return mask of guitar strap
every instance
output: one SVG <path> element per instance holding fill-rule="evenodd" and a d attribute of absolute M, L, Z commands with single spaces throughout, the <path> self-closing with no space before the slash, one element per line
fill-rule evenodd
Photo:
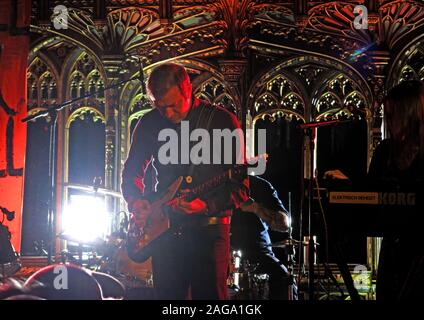
<path fill-rule="evenodd" d="M 216 109 L 214 108 L 211 110 L 203 105 L 204 106 L 201 106 L 202 109 L 197 120 L 197 122 L 195 128 L 203 128 L 207 130 L 209 130 L 211 122 L 213 118 L 214 113 Z M 185 179 L 186 184 L 190 184 L 192 182 L 193 172 L 194 174 L 195 165 L 191 162 L 188 170 Z"/>

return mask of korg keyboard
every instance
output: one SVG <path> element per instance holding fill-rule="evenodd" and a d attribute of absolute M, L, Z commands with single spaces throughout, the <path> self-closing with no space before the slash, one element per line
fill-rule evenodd
<path fill-rule="evenodd" d="M 386 234 L 395 234 L 403 230 L 411 230 L 411 232 L 423 222 L 423 193 L 419 186 L 412 187 L 369 191 L 351 188 L 347 189 L 320 189 L 320 194 L 330 233 L 351 233 L 369 236 L 383 236 Z"/>

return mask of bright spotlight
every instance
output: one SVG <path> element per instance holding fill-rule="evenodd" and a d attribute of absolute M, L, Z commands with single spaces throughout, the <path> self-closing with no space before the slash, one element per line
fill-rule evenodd
<path fill-rule="evenodd" d="M 110 217 L 107 212 L 105 202 L 103 198 L 84 195 L 71 195 L 69 203 L 64 212 L 62 224 L 62 234 L 65 238 L 75 240 L 74 242 L 89 243 L 97 239 L 104 239 L 108 233 L 110 225 Z"/>

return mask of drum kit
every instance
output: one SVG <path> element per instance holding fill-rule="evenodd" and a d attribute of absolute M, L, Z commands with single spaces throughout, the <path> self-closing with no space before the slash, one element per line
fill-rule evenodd
<path fill-rule="evenodd" d="M 76 246 L 68 246 L 76 249 L 74 251 L 62 250 L 61 257 L 62 262 L 71 262 L 85 267 L 94 271 L 102 272 L 110 275 L 114 277 L 124 285 L 126 289 L 145 288 L 153 288 L 152 268 L 151 259 L 143 263 L 136 263 L 129 258 L 126 248 L 126 231 L 128 227 L 128 217 L 124 211 L 125 216 L 120 222 L 119 230 L 110 234 L 103 239 L 99 238 L 91 241 L 83 241 L 73 238 L 66 234 L 61 233 L 56 236 L 62 240 L 66 240 L 68 244 L 76 244 Z M 88 186 L 76 184 L 64 184 L 68 188 L 106 196 L 110 196 L 120 198 L 122 197 L 121 193 L 97 187 L 95 188 Z"/>
<path fill-rule="evenodd" d="M 231 300 L 266 300 L 270 299 L 269 292 L 269 274 L 263 273 L 258 262 L 254 263 L 247 258 L 243 256 L 243 251 L 238 249 L 233 248 L 230 254 L 230 261 L 229 272 L 227 280 L 227 287 L 228 285 Z M 287 267 L 289 279 L 288 284 L 288 300 L 295 300 L 296 294 L 294 288 L 295 283 L 294 266 L 294 260 L 295 250 L 298 250 L 301 246 L 305 249 L 308 244 L 288 237 L 286 239 L 276 242 L 271 245 L 273 249 L 276 248 L 283 249 L 285 255 L 285 259 L 284 263 Z"/>
<path fill-rule="evenodd" d="M 147 289 L 153 288 L 153 283 L 152 264 L 150 259 L 143 263 L 136 263 L 129 258 L 126 248 L 126 240 L 122 232 L 115 232 L 108 236 L 106 241 L 99 240 L 82 243 L 78 243 L 78 248 L 83 248 L 84 251 L 91 250 L 91 257 L 78 253 L 78 259 L 68 252 L 62 252 L 62 262 L 72 262 L 83 266 L 95 271 L 105 273 L 112 276 L 121 282 L 127 290 L 140 288 Z M 264 273 L 257 272 L 258 267 L 258 263 L 253 263 L 244 257 L 242 250 L 232 250 L 229 269 L 229 275 L 227 281 L 231 299 L 236 300 L 265 300 L 269 298 L 269 275 Z M 282 248 L 286 253 L 293 248 L 298 248 L 300 244 L 299 240 L 290 239 L 286 239 L 272 244 L 272 248 Z M 64 235 L 59 235 L 60 238 L 72 242 L 77 242 L 77 240 L 69 238 Z M 288 269 L 293 270 L 289 262 Z"/>
<path fill-rule="evenodd" d="M 231 250 L 229 273 L 227 280 L 227 285 L 229 289 L 229 295 L 231 300 L 267 300 L 269 295 L 269 284 L 268 286 L 269 275 L 255 272 L 258 266 L 259 265 L 251 263 L 248 259 L 245 259 L 241 256 L 243 255 L 241 250 Z"/>
<path fill-rule="evenodd" d="M 75 243 L 79 243 L 77 247 L 79 251 L 77 256 L 68 252 L 62 252 L 62 262 L 71 262 L 85 267 L 89 269 L 110 275 L 122 283 L 126 290 L 139 289 L 148 290 L 153 289 L 153 276 L 151 258 L 145 262 L 139 263 L 132 261 L 127 254 L 125 231 L 121 230 L 110 234 L 105 241 L 100 239 L 89 242 L 79 242 L 75 239 L 70 238 L 65 235 L 59 235 L 59 238 Z M 269 300 L 269 275 L 259 271 L 259 263 L 253 263 L 243 256 L 243 251 L 234 249 L 230 253 L 230 263 L 227 283 L 231 300 Z M 282 249 L 286 253 L 287 261 L 286 265 L 289 271 L 289 275 L 294 279 L 293 270 L 293 261 L 294 251 L 302 246 L 307 248 L 307 242 L 306 244 L 294 239 L 289 238 L 273 243 L 271 247 Z M 82 250 L 86 252 L 91 250 L 91 256 L 82 254 Z"/>
<path fill-rule="evenodd" d="M 73 243 L 77 243 L 77 247 L 76 252 L 65 250 L 61 251 L 61 262 L 65 263 L 70 262 L 87 268 L 91 270 L 109 274 L 118 280 L 124 285 L 126 289 L 145 288 L 152 288 L 153 284 L 151 258 L 143 263 L 137 263 L 132 261 L 128 256 L 126 248 L 126 239 L 121 236 L 119 232 L 116 232 L 107 237 L 105 241 L 99 240 L 88 242 L 78 242 L 78 240 L 70 238 L 65 235 L 59 235 L 59 238 Z"/>
<path fill-rule="evenodd" d="M 77 255 L 63 250 L 61 257 L 63 262 L 71 262 L 88 268 L 94 271 L 105 273 L 112 276 L 121 282 L 126 289 L 139 289 L 137 288 L 149 289 L 153 288 L 153 281 L 152 264 L 150 259 L 143 263 L 138 263 L 131 260 L 127 254 L 126 245 L 126 234 L 128 227 L 128 218 L 125 212 L 125 219 L 121 219 L 119 231 L 112 233 L 104 239 L 97 239 L 89 242 L 87 241 L 83 242 L 71 238 L 64 234 L 59 234 L 58 237 L 71 243 L 76 243 Z M 236 248 L 230 252 L 230 263 L 227 281 L 231 299 L 238 300 L 264 300 L 269 298 L 269 275 L 258 271 L 259 264 L 253 263 L 243 256 L 243 252 Z M 287 259 L 285 263 L 289 272 L 289 276 L 294 280 L 294 259 L 295 251 L 301 247 L 305 250 L 308 243 L 305 241 L 302 242 L 291 238 L 291 234 L 289 233 L 283 240 L 279 239 L 271 245 L 273 249 L 277 248 L 284 251 Z M 121 196 L 121 195 L 109 190 L 97 188 L 96 192 L 113 196 Z M 85 191 L 93 191 L 88 187 L 73 185 L 67 186 L 73 188 Z M 91 251 L 91 255 L 84 254 L 82 253 Z"/>

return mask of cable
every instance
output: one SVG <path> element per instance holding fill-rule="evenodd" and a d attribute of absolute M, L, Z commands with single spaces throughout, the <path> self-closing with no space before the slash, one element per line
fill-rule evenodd
<path fill-rule="evenodd" d="M 314 178 L 318 194 L 318 197 L 317 197 L 319 205 L 321 215 L 322 215 L 324 225 L 325 241 L 325 260 L 328 265 L 329 254 L 328 239 L 328 230 L 326 218 L 323 207 L 319 190 L 320 190 L 318 180 L 317 178 Z M 315 172 L 315 176 L 318 177 L 318 169 L 316 169 Z"/>
<path fill-rule="evenodd" d="M 299 238 L 300 242 L 299 247 L 299 255 L 298 270 L 299 278 L 298 280 L 299 284 L 299 288 L 300 288 L 302 277 L 303 279 L 304 265 L 304 258 L 305 260 L 303 249 L 304 244 L 303 239 L 303 220 L 304 206 L 305 186 L 304 179 L 305 181 L 304 172 L 304 163 L 305 161 L 303 155 L 301 158 L 301 163 L 300 167 L 302 168 L 302 176 L 300 188 L 300 206 L 299 210 L 300 214 L 299 219 Z M 302 145 L 302 154 L 304 154 L 305 150 L 305 143 L 303 140 Z"/>
<path fill-rule="evenodd" d="M 321 196 L 320 191 L 318 180 L 318 169 L 316 169 L 315 174 L 315 182 L 317 190 L 318 197 L 317 197 L 319 205 L 321 215 L 323 220 L 324 226 L 325 242 L 324 240 L 325 246 L 325 256 L 324 269 L 325 274 L 329 273 L 328 272 L 327 268 L 328 268 L 329 257 L 328 232 L 327 222 L 321 200 Z M 328 287 L 328 291 L 330 290 Z M 329 287 L 329 282 L 328 285 Z"/>
<path fill-rule="evenodd" d="M 329 263 L 329 250 L 328 229 L 326 217 L 323 207 L 320 194 L 320 190 L 318 180 L 318 178 L 315 179 L 315 181 L 318 195 L 317 199 L 319 204 L 320 212 L 322 216 L 324 226 L 325 240 L 325 261 L 324 265 L 325 269 L 325 273 L 327 273 L 329 278 L 334 282 L 336 286 L 339 290 L 343 298 L 345 295 L 342 289 L 337 282 L 332 273 L 331 270 L 328 265 Z M 315 176 L 318 177 L 318 169 L 316 169 L 315 174 Z"/>

